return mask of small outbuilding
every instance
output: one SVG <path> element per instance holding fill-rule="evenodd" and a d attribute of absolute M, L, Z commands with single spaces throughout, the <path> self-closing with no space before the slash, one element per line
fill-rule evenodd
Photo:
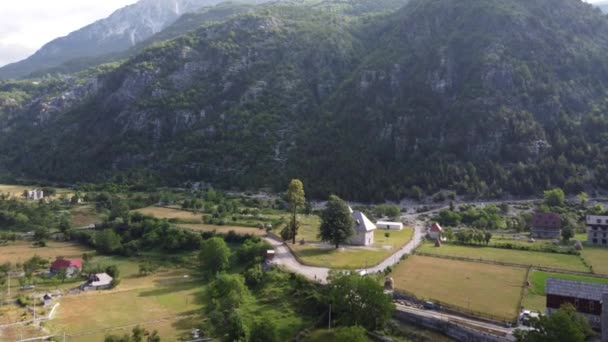
<path fill-rule="evenodd" d="M 377 223 L 376 221 L 376 226 L 378 229 L 395 230 L 401 231 L 403 228 L 403 223 L 399 222 L 382 221 L 378 221 Z"/>
<path fill-rule="evenodd" d="M 91 274 L 88 281 L 84 283 L 80 288 L 85 291 L 93 290 L 97 290 L 110 289 L 112 285 L 113 278 L 106 273 L 98 273 L 96 274 Z"/>
<path fill-rule="evenodd" d="M 430 228 L 428 232 L 428 235 L 429 239 L 434 241 L 442 239 L 443 229 L 438 223 L 434 223 Z"/>
<path fill-rule="evenodd" d="M 44 307 L 48 307 L 52 305 L 53 304 L 53 300 L 52 295 L 47 293 L 47 294 L 44 295 L 42 299 L 44 303 Z"/>

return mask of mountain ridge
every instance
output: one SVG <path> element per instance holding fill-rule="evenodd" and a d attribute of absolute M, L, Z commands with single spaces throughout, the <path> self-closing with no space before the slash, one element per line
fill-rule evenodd
<path fill-rule="evenodd" d="M 114 53 L 119 53 L 128 49 L 160 32 L 178 20 L 181 15 L 195 11 L 207 6 L 212 6 L 220 3 L 224 0 L 141 0 L 136 3 L 124 7 L 115 11 L 109 16 L 70 33 L 66 36 L 57 38 L 47 43 L 32 55 L 21 61 L 4 66 L 0 68 L 0 79 L 18 78 L 26 76 L 39 70 L 57 67 L 69 61 L 81 58 L 92 58 Z M 250 0 L 252 4 L 260 1 Z"/>
<path fill-rule="evenodd" d="M 282 188 L 288 179 L 299 176 L 309 187 L 306 191 L 318 199 L 332 192 L 351 199 L 370 200 L 396 199 L 449 189 L 471 196 L 529 195 L 557 185 L 571 193 L 608 186 L 605 136 L 608 132 L 608 64 L 603 57 L 608 51 L 608 19 L 588 5 L 575 0 L 468 0 L 453 2 L 446 0 L 424 0 L 373 2 L 361 0 L 344 2 L 325 1 L 321 9 L 295 3 L 271 4 L 147 49 L 127 61 L 90 70 L 79 76 L 68 76 L 35 86 L 28 81 L 0 83 L 0 166 L 12 175 L 66 181 L 126 181 L 145 184 L 180 184 L 187 181 L 202 181 L 238 189 Z M 32 151 L 46 151 L 34 159 Z"/>

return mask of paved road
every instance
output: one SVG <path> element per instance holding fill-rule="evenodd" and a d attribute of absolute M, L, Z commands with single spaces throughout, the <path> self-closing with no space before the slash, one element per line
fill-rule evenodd
<path fill-rule="evenodd" d="M 269 242 L 275 249 L 275 255 L 273 263 L 280 265 L 296 273 L 298 273 L 308 278 L 308 279 L 321 282 L 325 284 L 329 273 L 329 268 L 313 267 L 303 265 L 297 261 L 297 260 L 292 254 L 290 250 L 281 242 L 270 237 L 265 237 L 265 240 Z"/>
<path fill-rule="evenodd" d="M 313 267 L 304 265 L 298 262 L 289 249 L 281 242 L 266 236 L 265 240 L 272 244 L 275 250 L 275 257 L 273 262 L 286 268 L 296 273 L 303 275 L 309 279 L 321 282 L 326 283 L 330 269 L 322 267 Z M 424 223 L 415 219 L 417 215 L 408 215 L 415 221 L 413 239 L 402 248 L 398 250 L 378 265 L 370 268 L 360 270 L 364 270 L 368 273 L 372 273 L 381 272 L 389 266 L 392 266 L 399 262 L 403 255 L 411 253 L 421 242 L 424 235 Z"/>

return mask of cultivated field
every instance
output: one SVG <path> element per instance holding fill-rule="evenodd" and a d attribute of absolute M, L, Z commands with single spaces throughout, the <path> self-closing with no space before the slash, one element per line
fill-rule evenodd
<path fill-rule="evenodd" d="M 483 247 L 462 246 L 445 244 L 440 247 L 436 247 L 431 243 L 424 243 L 417 251 L 421 253 L 426 253 L 441 256 L 446 256 L 466 258 L 473 260 L 479 260 L 500 262 L 530 266 L 543 267 L 564 270 L 583 272 L 590 272 L 579 257 L 574 255 L 514 250 Z"/>
<path fill-rule="evenodd" d="M 223 226 L 203 224 L 178 224 L 177 226 L 181 228 L 194 231 L 209 232 L 214 231 L 219 234 L 226 234 L 230 232 L 230 231 L 234 231 L 236 234 L 243 235 L 249 234 L 257 236 L 266 236 L 266 230 L 251 227 L 229 226 Z"/>
<path fill-rule="evenodd" d="M 518 314 L 518 304 L 525 279 L 526 269 L 461 261 L 456 261 L 438 258 L 418 256 L 412 256 L 395 267 L 392 276 L 395 282 L 395 289 L 411 293 L 421 298 L 459 307 L 465 310 L 474 311 L 503 320 L 513 320 Z"/>
<path fill-rule="evenodd" d="M 604 248 L 591 247 L 585 246 L 581 254 L 585 261 L 592 266 L 594 273 L 605 275 L 608 275 L 608 263 L 606 262 L 608 259 L 608 249 Z"/>
<path fill-rule="evenodd" d="M 191 211 L 161 207 L 154 206 L 150 206 L 145 208 L 134 210 L 144 215 L 149 215 L 161 219 L 174 219 L 181 220 L 194 223 L 202 223 L 202 213 L 195 213 Z"/>
<path fill-rule="evenodd" d="M 56 257 L 61 256 L 68 258 L 80 258 L 84 252 L 91 252 L 93 251 L 78 244 L 73 243 L 49 241 L 46 247 L 34 247 L 30 241 L 16 241 L 18 242 L 0 245 L 0 264 L 8 262 L 13 264 L 22 263 L 27 260 L 36 255 L 54 262 Z"/>
<path fill-rule="evenodd" d="M 531 271 L 529 278 L 530 286 L 527 290 L 522 305 L 527 309 L 536 310 L 540 312 L 544 312 L 546 305 L 546 295 L 545 291 L 546 285 L 546 280 L 549 278 L 564 279 L 568 280 L 590 282 L 608 284 L 608 278 L 590 277 L 559 273 L 551 273 L 539 271 Z"/>
<path fill-rule="evenodd" d="M 297 244 L 291 246 L 294 251 L 303 262 L 309 265 L 334 268 L 339 269 L 352 269 L 370 267 L 380 263 L 392 254 L 399 248 L 408 243 L 411 239 L 414 231 L 410 228 L 405 228 L 401 231 L 392 231 L 376 230 L 374 234 L 375 243 L 371 248 L 365 247 L 356 247 L 346 246 L 337 250 L 332 245 L 308 244 L 303 245 Z M 390 237 L 386 238 L 383 234 L 389 231 Z"/>

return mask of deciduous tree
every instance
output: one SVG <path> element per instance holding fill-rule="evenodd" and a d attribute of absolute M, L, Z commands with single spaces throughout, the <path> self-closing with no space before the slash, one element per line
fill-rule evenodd
<path fill-rule="evenodd" d="M 214 274 L 225 270 L 229 267 L 230 255 L 231 254 L 230 250 L 223 239 L 219 237 L 213 237 L 203 242 L 200 250 L 199 258 L 201 269 L 209 274 Z"/>
<path fill-rule="evenodd" d="M 321 215 L 320 238 L 324 241 L 330 242 L 335 245 L 337 249 L 341 243 L 344 243 L 348 238 L 352 236 L 354 232 L 353 227 L 353 220 L 349 209 L 346 203 L 337 196 L 331 195 L 327 204 Z"/>
<path fill-rule="evenodd" d="M 362 276 L 356 273 L 348 274 L 340 273 L 330 275 L 330 302 L 341 324 L 348 325 L 359 325 L 368 329 L 373 330 L 383 327 L 385 323 L 389 320 L 395 308 L 390 296 L 384 293 L 383 287 L 371 277 Z"/>
<path fill-rule="evenodd" d="M 295 244 L 298 227 L 297 220 L 297 208 L 305 203 L 305 194 L 303 184 L 299 179 L 294 179 L 290 182 L 287 194 L 288 200 L 290 204 L 292 213 L 292 219 L 290 225 L 292 232 L 292 243 Z"/>

